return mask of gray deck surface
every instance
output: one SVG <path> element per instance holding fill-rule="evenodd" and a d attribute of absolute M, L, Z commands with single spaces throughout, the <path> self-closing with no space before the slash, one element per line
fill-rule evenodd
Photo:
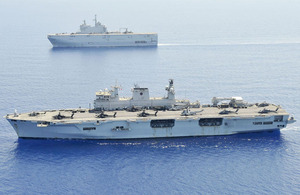
<path fill-rule="evenodd" d="M 172 111 L 158 111 L 157 116 L 154 116 L 155 110 L 145 110 L 145 112 L 151 114 L 151 116 L 143 117 L 136 116 L 143 111 L 130 112 L 123 110 L 119 111 L 105 111 L 104 113 L 110 116 L 105 118 L 99 118 L 95 116 L 100 114 L 98 113 L 90 113 L 88 109 L 72 109 L 56 110 L 38 111 L 36 116 L 29 116 L 30 113 L 24 113 L 20 114 L 16 117 L 12 114 L 6 116 L 6 118 L 11 119 L 20 120 L 39 121 L 56 122 L 71 123 L 75 123 L 93 121 L 104 121 L 127 120 L 140 120 L 163 119 L 171 119 L 182 120 L 200 118 L 219 118 L 221 117 L 226 118 L 237 117 L 242 118 L 265 117 L 273 115 L 289 115 L 284 109 L 280 108 L 275 112 L 277 105 L 271 105 L 263 107 L 259 107 L 255 105 L 247 108 L 240 108 L 236 114 L 236 109 L 232 108 L 225 108 L 229 111 L 232 111 L 232 113 L 226 114 L 219 114 L 224 108 L 210 107 L 190 108 L 190 112 L 201 111 L 194 115 L 186 116 L 181 116 L 182 110 Z M 66 117 L 62 119 L 55 119 L 52 117 L 59 114 Z M 272 110 L 271 112 L 265 113 L 260 113 L 258 112 L 264 109 Z M 76 112 L 71 119 L 72 111 L 76 111 Z M 115 119 L 112 115 L 117 112 Z"/>

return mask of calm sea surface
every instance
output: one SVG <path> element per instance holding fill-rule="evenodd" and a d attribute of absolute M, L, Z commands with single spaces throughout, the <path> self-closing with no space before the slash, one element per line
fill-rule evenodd
<path fill-rule="evenodd" d="M 168 85 L 168 79 L 173 77 L 177 98 L 186 98 L 208 104 L 213 96 L 241 96 L 249 102 L 259 102 L 266 101 L 279 104 L 300 121 L 300 3 L 295 0 L 255 0 L 251 1 L 191 0 L 151 0 L 106 1 L 100 0 L 73 1 L 1 0 L 0 8 L 0 117 L 12 112 L 16 109 L 20 112 L 26 112 L 49 109 L 87 107 L 92 103 L 97 90 L 108 88 L 117 82 L 122 85 L 121 96 L 131 96 L 130 88 L 137 82 L 141 87 L 149 87 L 151 97 L 165 96 L 164 86 Z M 3 117 L 0 121 L 0 194 L 300 194 L 300 123 L 296 122 L 280 132 L 249 134 L 227 136 L 114 141 L 70 140 L 50 140 L 18 139 L 16 133 Z M 76 32 L 84 19 L 92 25 L 94 14 L 113 32 L 124 26 L 135 32 L 157 32 L 159 36 L 159 47 L 143 48 L 53 49 L 46 37 L 48 33 L 65 32 Z"/>

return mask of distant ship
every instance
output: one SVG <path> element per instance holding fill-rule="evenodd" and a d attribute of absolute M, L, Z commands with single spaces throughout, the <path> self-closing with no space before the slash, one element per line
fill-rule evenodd
<path fill-rule="evenodd" d="M 295 122 L 294 117 L 290 117 L 288 113 L 278 105 L 263 102 L 263 103 L 250 104 L 246 102 L 240 97 L 223 98 L 215 97 L 212 100 L 212 104 L 201 106 L 199 102 L 191 103 L 187 100 L 179 100 L 175 99 L 175 92 L 172 78 L 166 88 L 167 96 L 158 98 L 150 98 L 148 88 L 142 88 L 136 85 L 132 90 L 133 94 L 131 98 L 123 98 L 119 97 L 119 87 L 115 86 L 112 90 L 106 90 L 97 92 L 94 102 L 94 109 L 84 109 L 82 108 L 72 109 L 49 110 L 18 114 L 16 110 L 14 114 L 7 114 L 5 117 L 10 123 L 20 138 L 55 138 L 78 139 L 122 139 L 145 138 L 155 138 L 197 136 L 229 135 L 233 134 L 279 130 L 286 127 L 287 124 Z"/>
<path fill-rule="evenodd" d="M 49 41 L 52 43 L 53 47 L 109 47 L 130 46 L 157 46 L 158 41 L 158 37 L 157 33 L 135 33 L 128 31 L 126 27 L 124 32 L 119 31 L 117 32 L 108 32 L 106 26 L 97 21 L 97 18 L 95 14 L 95 26 L 87 25 L 85 21 L 80 27 L 80 32 L 72 33 L 63 33 L 49 34 L 48 37 Z"/>

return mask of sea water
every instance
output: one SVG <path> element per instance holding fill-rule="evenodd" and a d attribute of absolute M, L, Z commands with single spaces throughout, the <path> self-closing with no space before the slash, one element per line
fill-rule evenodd
<path fill-rule="evenodd" d="M 300 5 L 297 1 L 272 0 L 254 1 L 164 0 L 92 1 L 38 1 L 34 0 L 24 1 L 0 1 L 0 115 L 4 116 L 8 113 L 38 111 L 36 110 L 88 107 L 92 104 L 97 90 L 108 88 L 117 83 L 121 85 L 120 96 L 131 96 L 130 90 L 134 84 L 149 88 L 151 97 L 165 96 L 164 88 L 168 83 L 168 79 L 173 78 L 177 98 L 210 103 L 212 97 L 217 96 L 226 97 L 241 96 L 249 102 L 271 102 L 280 105 L 299 120 L 300 114 L 300 19 L 299 15 Z M 279 132 L 271 132 L 228 136 L 106 141 L 102 140 L 50 140 L 18 139 L 16 133 L 3 117 L 0 121 L 0 194 L 300 194 L 300 126 L 298 121 Z M 160 44 L 156 47 L 140 48 L 97 48 L 71 49 L 66 48 L 54 49 L 47 39 L 47 34 L 61 32 L 76 32 L 80 23 L 85 19 L 89 25 L 93 23 L 94 14 L 98 14 L 98 20 L 107 26 L 111 32 L 124 26 L 135 32 L 158 32 Z"/>

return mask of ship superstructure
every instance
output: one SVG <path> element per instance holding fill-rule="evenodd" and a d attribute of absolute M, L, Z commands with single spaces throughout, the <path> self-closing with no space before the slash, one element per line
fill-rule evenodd
<path fill-rule="evenodd" d="M 170 108 L 173 106 L 185 106 L 191 103 L 187 100 L 175 100 L 175 91 L 173 83 L 173 79 L 169 79 L 169 85 L 165 89 L 167 92 L 167 96 L 163 97 L 151 98 L 149 94 L 149 89 L 140 87 L 136 84 L 132 90 L 132 97 L 129 98 L 119 97 L 119 86 L 115 85 L 111 91 L 106 89 L 102 91 L 96 92 L 96 98 L 94 101 L 94 108 L 97 110 L 121 110 L 125 108 L 135 107 L 146 108 L 150 108 L 161 107 Z"/>
<path fill-rule="evenodd" d="M 251 104 L 246 102 L 240 97 L 223 98 L 215 97 L 212 100 L 212 104 L 206 105 L 200 105 L 199 102 L 191 103 L 187 100 L 179 100 L 175 99 L 175 92 L 172 78 L 166 88 L 167 96 L 160 98 L 150 98 L 148 88 L 134 87 L 132 98 L 119 98 L 118 89 L 117 85 L 113 89 L 95 93 L 96 97 L 93 109 L 85 109 L 81 108 L 73 109 L 49 110 L 19 114 L 15 110 L 15 114 L 8 114 L 5 118 L 9 121 L 20 138 L 56 138 L 79 139 L 120 139 L 143 138 L 172 137 L 197 136 L 228 135 L 242 133 L 281 130 L 289 124 L 295 122 L 294 117 L 290 117 L 288 113 L 278 105 L 271 104 L 266 102 Z M 226 104 L 224 100 L 230 101 Z"/>
<path fill-rule="evenodd" d="M 130 31 L 126 28 L 122 28 L 126 30 L 122 32 L 121 31 L 111 32 L 107 31 L 107 27 L 98 21 L 95 14 L 95 25 L 93 26 L 87 25 L 85 20 L 80 26 L 80 31 L 75 33 L 63 33 L 49 34 L 48 37 L 49 41 L 52 43 L 53 47 L 106 47 L 129 46 L 157 46 L 158 41 L 158 37 L 157 33 L 134 33 Z"/>

